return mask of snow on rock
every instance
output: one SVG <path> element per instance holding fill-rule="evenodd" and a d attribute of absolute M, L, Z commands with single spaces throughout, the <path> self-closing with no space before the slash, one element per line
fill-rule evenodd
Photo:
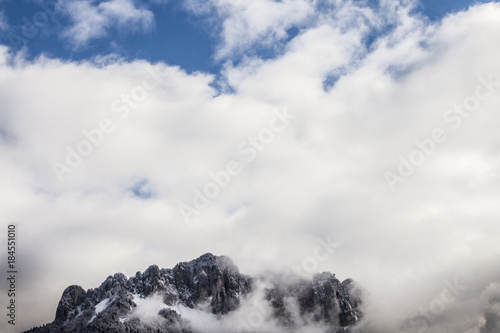
<path fill-rule="evenodd" d="M 173 269 L 166 269 L 153 265 L 129 278 L 120 273 L 109 276 L 98 288 L 86 290 L 78 286 L 70 286 L 64 291 L 58 306 L 55 322 L 27 331 L 35 333 L 68 332 L 92 333 L 97 332 L 148 332 L 190 333 L 200 331 L 217 333 L 234 331 L 234 327 L 256 331 L 300 332 L 306 323 L 311 327 L 326 327 L 328 332 L 345 332 L 344 328 L 354 325 L 362 318 L 360 308 L 360 295 L 352 280 L 339 281 L 334 274 L 326 272 L 318 274 L 311 281 L 296 276 L 292 279 L 285 280 L 284 276 L 267 276 L 251 277 L 240 273 L 237 266 L 227 257 L 207 253 L 192 261 L 178 263 Z M 262 326 L 254 326 L 257 318 Z M 314 322 L 307 318 L 314 318 Z"/>
<path fill-rule="evenodd" d="M 90 319 L 89 323 L 93 321 L 97 316 L 100 313 L 105 310 L 110 302 L 110 298 L 106 298 L 100 302 L 95 306 L 95 312 L 94 316 Z"/>

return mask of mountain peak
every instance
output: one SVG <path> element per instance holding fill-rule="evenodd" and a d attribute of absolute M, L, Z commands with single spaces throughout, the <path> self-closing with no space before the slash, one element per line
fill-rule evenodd
<path fill-rule="evenodd" d="M 328 331 L 344 332 L 344 328 L 356 324 L 361 316 L 359 309 L 360 299 L 352 280 L 348 279 L 341 283 L 331 272 L 317 273 L 311 282 L 297 277 L 287 284 L 273 283 L 259 283 L 266 280 L 265 276 L 256 279 L 240 273 L 237 267 L 229 257 L 206 253 L 194 260 L 179 263 L 171 269 L 161 269 L 156 265 L 149 266 L 143 273 L 139 272 L 129 278 L 120 273 L 108 276 L 98 288 L 85 291 L 82 287 L 74 285 L 65 289 L 57 308 L 54 322 L 28 331 L 33 333 L 66 332 L 157 332 L 187 333 L 204 332 L 206 327 L 199 325 L 199 318 L 212 321 L 214 326 L 221 325 L 217 332 L 232 332 L 225 320 L 232 312 L 233 320 L 236 313 L 240 313 L 256 302 L 261 302 L 260 309 L 269 309 L 265 314 L 267 321 L 275 323 L 279 329 L 298 328 L 306 323 L 325 325 Z M 259 331 L 259 327 L 251 326 L 239 332 Z"/>

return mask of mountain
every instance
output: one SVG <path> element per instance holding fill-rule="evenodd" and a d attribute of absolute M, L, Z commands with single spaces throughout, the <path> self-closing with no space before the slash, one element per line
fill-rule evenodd
<path fill-rule="evenodd" d="M 292 275 L 283 276 L 272 274 L 264 276 L 252 277 L 240 273 L 238 268 L 227 256 L 217 256 L 207 253 L 192 261 L 179 263 L 173 269 L 161 269 L 153 265 L 129 278 L 120 273 L 108 277 L 98 288 L 86 290 L 74 284 L 65 289 L 59 302 L 54 322 L 25 331 L 32 333 L 77 332 L 84 333 L 109 332 L 133 332 L 184 333 L 207 332 L 294 332 L 310 325 L 330 333 L 349 332 L 349 327 L 357 323 L 361 317 L 359 292 L 351 279 L 341 282 L 331 273 L 325 272 L 315 275 L 311 281 Z"/>

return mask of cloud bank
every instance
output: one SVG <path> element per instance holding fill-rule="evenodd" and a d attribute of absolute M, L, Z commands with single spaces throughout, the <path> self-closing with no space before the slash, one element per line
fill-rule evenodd
<path fill-rule="evenodd" d="M 22 330 L 52 320 L 61 291 L 71 283 L 93 288 L 110 273 L 123 272 L 129 276 L 153 263 L 165 268 L 208 252 L 231 256 L 242 272 L 251 273 L 309 265 L 319 240 L 328 236 L 340 245 L 327 260 L 316 262 L 314 269 L 334 271 L 341 278 L 353 277 L 367 291 L 365 331 L 454 332 L 461 330 L 455 318 L 463 318 L 463 332 L 494 332 L 498 321 L 498 208 L 500 171 L 498 122 L 500 102 L 500 48 L 494 41 L 500 32 L 500 4 L 494 3 L 476 6 L 433 23 L 412 12 L 412 4 L 384 0 L 377 9 L 359 2 L 339 1 L 330 6 L 302 1 L 244 3 L 208 2 L 201 10 L 216 11 L 215 33 L 220 33 L 219 57 L 228 61 L 220 77 L 204 73 L 190 73 L 169 64 L 122 60 L 113 56 L 78 62 L 41 57 L 31 61 L 0 47 L 0 178 L 2 217 L 18 225 L 20 259 L 20 323 Z M 76 27 L 68 32 L 75 42 L 84 43 L 106 32 L 108 21 L 121 26 L 136 23 L 141 30 L 150 25 L 150 15 L 136 7 L 118 18 L 116 1 L 93 6 L 86 2 L 67 4 Z M 257 44 L 280 46 L 271 58 L 250 51 Z M 285 111 L 294 117 L 283 127 L 273 117 Z M 58 177 L 54 162 L 71 169 Z M 187 218 L 182 205 L 193 207 L 196 211 Z M 292 25 L 297 27 L 296 36 L 286 33 Z M 285 15 L 302 8 L 301 15 Z M 388 172 L 399 178 L 387 181 Z M 273 132 L 271 122 L 283 130 Z"/>

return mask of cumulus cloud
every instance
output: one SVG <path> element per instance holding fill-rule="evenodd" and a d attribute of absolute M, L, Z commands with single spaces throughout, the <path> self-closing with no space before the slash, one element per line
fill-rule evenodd
<path fill-rule="evenodd" d="M 101 38 L 107 35 L 110 29 L 115 28 L 127 32 L 145 32 L 151 29 L 154 24 L 154 15 L 150 10 L 136 6 L 134 0 L 110 0 L 97 3 L 93 1 L 80 0 L 76 1 L 60 0 L 57 8 L 69 16 L 72 22 L 72 26 L 62 34 L 63 36 L 71 40 L 75 46 L 81 46 L 95 39 Z"/>
<path fill-rule="evenodd" d="M 377 33 L 391 25 L 397 25 L 399 30 L 411 29 L 411 22 L 415 20 L 408 15 L 417 5 L 417 1 L 381 1 L 375 6 L 367 6 L 364 2 L 342 1 L 322 1 L 300 0 L 272 1 L 274 0 L 242 1 L 212 0 L 208 1 L 188 0 L 184 4 L 187 10 L 198 16 L 205 17 L 214 34 L 220 38 L 220 44 L 216 55 L 217 59 L 237 59 L 241 57 L 251 56 L 260 51 L 265 50 L 279 54 L 283 46 L 297 34 L 325 25 L 342 31 L 353 30 L 369 38 L 370 33 Z"/>
<path fill-rule="evenodd" d="M 318 240 L 328 235 L 340 245 L 328 259 L 317 263 L 316 269 L 334 271 L 340 278 L 353 277 L 366 290 L 365 325 L 374 332 L 417 331 L 424 325 L 428 332 L 456 332 L 455 318 L 471 315 L 470 332 L 493 332 L 498 320 L 495 303 L 487 302 L 497 290 L 500 227 L 498 205 L 500 172 L 498 118 L 500 102 L 500 48 L 493 42 L 500 32 L 500 4 L 493 3 L 473 7 L 432 24 L 392 1 L 383 2 L 387 13 L 357 4 L 364 18 L 344 26 L 305 1 L 270 3 L 260 1 L 255 4 L 263 7 L 262 21 L 258 21 L 251 5 L 238 1 L 221 19 L 225 38 L 218 52 L 247 48 L 234 36 L 247 36 L 248 46 L 258 41 L 279 40 L 290 25 L 314 19 L 271 60 L 251 54 L 241 63 L 226 66 L 222 75 L 233 92 L 221 93 L 214 88 L 215 76 L 203 73 L 189 73 L 168 64 L 110 58 L 76 62 L 43 58 L 27 61 L 1 48 L 0 57 L 0 175 L 3 220 L 17 222 L 22 254 L 20 307 L 31 316 L 22 322 L 25 328 L 52 320 L 60 293 L 68 284 L 96 287 L 109 274 L 120 271 L 128 275 L 153 263 L 165 268 L 208 252 L 231 256 L 242 272 L 252 274 L 267 269 L 286 270 L 312 256 Z M 104 17 L 119 25 L 137 21 L 118 17 L 115 0 L 95 6 L 81 1 L 67 8 L 74 11 L 75 27 L 82 23 L 82 35 L 71 29 L 75 41 L 88 41 L 109 29 Z M 285 13 L 295 6 L 305 6 L 305 13 L 289 19 L 274 12 L 277 5 Z M 448 283 L 467 287 L 451 303 Z M 231 10 L 244 13 L 242 22 L 257 29 L 238 28 Z M 229 161 L 236 161 L 240 171 L 230 175 L 227 182 Z M 180 208 L 183 203 L 193 209 L 187 221 Z M 67 167 L 59 180 L 53 162 Z M 387 171 L 398 177 L 391 188 Z M 447 139 L 435 141 L 434 130 Z M 276 118 L 286 111 L 291 118 Z"/>
<path fill-rule="evenodd" d="M 279 2 L 264 0 L 259 0 L 250 2 L 218 0 L 208 1 L 188 0 L 185 4 L 186 8 L 195 14 L 203 16 L 210 14 L 211 23 L 222 38 L 222 44 L 216 56 L 220 58 L 224 58 L 235 52 L 239 54 L 248 50 L 257 43 L 261 46 L 268 47 L 277 41 L 287 37 L 287 29 L 305 23 L 314 12 L 314 8 L 311 2 L 306 0 L 290 0 Z M 213 17 L 218 17 L 223 19 L 213 21 Z"/>

